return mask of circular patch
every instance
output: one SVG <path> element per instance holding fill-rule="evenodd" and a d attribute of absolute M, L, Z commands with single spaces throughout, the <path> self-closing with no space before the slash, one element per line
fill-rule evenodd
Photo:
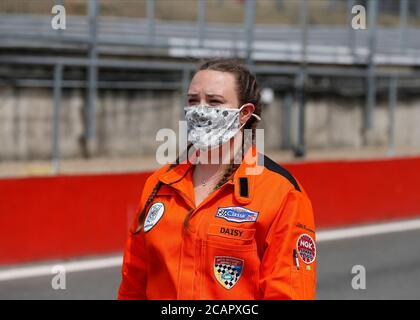
<path fill-rule="evenodd" d="M 313 263 L 316 257 L 316 246 L 314 240 L 307 234 L 302 234 L 298 239 L 296 245 L 297 250 L 300 256 L 304 263 L 308 264 Z"/>
<path fill-rule="evenodd" d="M 156 225 L 163 215 L 165 208 L 163 203 L 159 202 L 157 202 L 152 205 L 149 210 L 145 220 L 144 227 L 144 232 L 148 232 L 151 229 Z"/>

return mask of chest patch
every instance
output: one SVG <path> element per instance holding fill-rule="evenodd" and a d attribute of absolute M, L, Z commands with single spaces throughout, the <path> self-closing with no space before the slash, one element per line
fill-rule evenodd
<path fill-rule="evenodd" d="M 226 289 L 230 289 L 236 285 L 240 278 L 243 270 L 244 264 L 244 260 L 232 257 L 220 256 L 215 256 L 214 261 L 214 274 L 218 282 Z"/>
<path fill-rule="evenodd" d="M 156 202 L 150 207 L 144 222 L 144 232 L 147 232 L 153 228 L 159 221 L 163 215 L 165 208 L 164 204 L 161 202 Z"/>
<path fill-rule="evenodd" d="M 243 207 L 221 207 L 217 209 L 216 217 L 224 219 L 231 222 L 241 223 L 244 222 L 254 222 L 257 220 L 258 216 L 259 213 L 248 209 Z"/>

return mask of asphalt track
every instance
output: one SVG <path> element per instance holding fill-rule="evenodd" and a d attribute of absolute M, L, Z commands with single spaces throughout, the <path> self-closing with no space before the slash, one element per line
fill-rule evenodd
<path fill-rule="evenodd" d="M 420 230 L 405 231 L 337 240 L 321 241 L 318 245 L 317 258 L 318 262 L 317 287 L 317 299 L 420 299 Z M 66 278 L 66 290 L 54 290 L 51 285 L 52 275 L 0 281 L 0 299 L 115 299 L 120 280 L 120 267 L 112 267 L 103 269 L 67 273 Z M 354 290 L 351 285 L 352 279 L 355 275 L 351 273 L 353 265 L 363 265 L 366 269 L 366 289 Z"/>

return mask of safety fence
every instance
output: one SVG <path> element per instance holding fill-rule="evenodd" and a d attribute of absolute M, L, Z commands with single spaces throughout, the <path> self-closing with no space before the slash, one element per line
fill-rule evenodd
<path fill-rule="evenodd" d="M 143 185 L 150 172 L 137 173 L 84 175 L 22 178 L 18 179 L 0 179 L 0 264 L 8 264 L 48 259 L 63 258 L 119 252 L 123 249 L 129 226 L 136 210 Z M 303 185 L 311 200 L 314 208 L 316 227 L 321 229 L 420 216 L 420 204 L 418 197 L 420 190 L 420 157 L 353 161 L 305 162 L 284 165 Z"/>
<path fill-rule="evenodd" d="M 292 25 L 263 25 L 256 15 L 259 7 L 255 0 L 238 1 L 244 4 L 240 15 L 243 21 L 232 24 L 223 24 L 207 21 L 209 2 L 204 0 L 194 1 L 197 12 L 195 21 L 179 22 L 159 19 L 157 12 L 158 1 L 150 0 L 141 2 L 145 15 L 140 18 L 113 19 L 102 15 L 100 1 L 86 1 L 85 16 L 68 15 L 68 28 L 55 30 L 51 26 L 52 15 L 34 15 L 0 14 L 0 46 L 3 51 L 0 57 L 0 64 L 11 68 L 11 74 L 0 78 L 0 86 L 51 87 L 53 104 L 53 128 L 51 136 L 52 162 L 58 173 L 60 154 L 60 123 L 59 118 L 64 88 L 86 88 L 83 141 L 87 156 L 92 156 L 91 146 L 96 134 L 96 122 L 95 113 L 98 97 L 98 88 L 126 89 L 154 89 L 171 88 L 185 93 L 194 66 L 187 59 L 226 54 L 244 59 L 259 77 L 268 75 L 281 81 L 286 75 L 289 89 L 293 92 L 298 106 L 297 141 L 294 147 L 296 156 L 303 156 L 305 152 L 305 104 L 311 80 L 319 76 L 348 79 L 350 84 L 355 79 L 365 82 L 364 132 L 370 132 L 374 124 L 374 112 L 380 81 L 387 81 L 389 89 L 389 116 L 390 120 L 389 147 L 392 152 L 395 142 L 395 109 L 398 103 L 398 93 L 404 82 L 418 81 L 420 76 L 415 67 L 420 65 L 419 55 L 420 45 L 419 28 L 410 23 L 412 14 L 419 12 L 419 1 L 380 1 L 376 0 L 358 1 L 324 1 L 328 6 L 326 16 L 338 11 L 344 12 L 341 26 L 312 25 L 311 1 L 275 1 L 280 13 L 293 3 L 296 23 Z M 177 78 L 169 83 L 162 81 L 152 81 L 145 76 L 139 81 L 102 81 L 100 71 L 109 68 L 123 71 L 136 70 L 146 73 L 152 70 L 157 73 L 170 70 L 178 74 Z M 50 69 L 50 79 L 26 78 L 17 78 L 13 75 L 19 66 L 26 66 L 30 71 L 42 66 Z M 357 5 L 363 5 L 366 10 L 368 24 L 365 30 L 353 30 L 351 22 L 354 15 L 352 8 Z M 387 10 L 396 11 L 395 17 L 397 22 L 390 27 L 380 26 L 379 21 Z M 78 68 L 85 70 L 81 79 L 67 79 L 69 71 Z M 153 57 L 153 61 L 138 57 L 139 53 Z M 53 1 L 66 7 L 69 2 Z M 278 83 L 272 84 L 274 91 Z"/>

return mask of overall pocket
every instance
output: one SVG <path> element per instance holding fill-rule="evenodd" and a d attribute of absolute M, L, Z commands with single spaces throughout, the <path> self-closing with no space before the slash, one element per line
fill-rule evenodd
<path fill-rule="evenodd" d="M 306 270 L 303 265 L 299 269 L 295 266 L 291 266 L 291 282 L 292 298 L 295 299 L 302 300 L 313 299 L 314 297 L 313 292 L 313 288 L 315 288 L 315 277 L 312 271 Z"/>
<path fill-rule="evenodd" d="M 233 244 L 228 241 L 224 241 L 204 240 L 202 245 L 200 286 L 200 291 L 199 295 L 200 299 L 227 299 L 255 299 L 258 289 L 259 267 L 260 263 L 257 252 L 255 240 L 248 244 Z"/>
<path fill-rule="evenodd" d="M 207 240 L 223 243 L 237 245 L 248 245 L 253 243 L 256 229 L 244 228 L 240 228 L 235 226 L 220 224 L 210 224 L 207 234 Z"/>

